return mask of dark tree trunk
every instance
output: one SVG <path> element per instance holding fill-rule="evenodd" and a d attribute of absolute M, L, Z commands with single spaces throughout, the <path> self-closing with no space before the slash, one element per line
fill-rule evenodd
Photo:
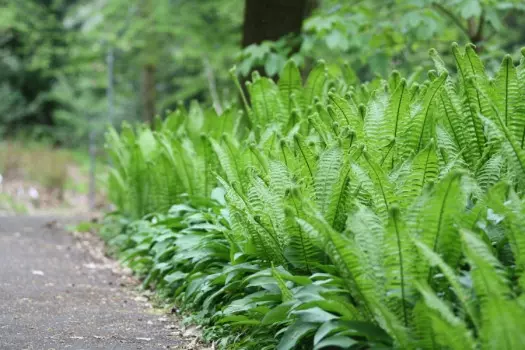
<path fill-rule="evenodd" d="M 274 41 L 288 35 L 292 35 L 287 45 L 292 48 L 291 53 L 297 52 L 300 48 L 301 42 L 298 36 L 301 32 L 303 20 L 318 6 L 319 0 L 245 0 L 244 20 L 242 44 L 243 48 L 253 44 L 259 44 L 267 40 Z M 262 66 L 252 67 L 252 71 L 256 70 L 263 75 L 267 75 Z M 242 78 L 242 86 L 246 94 L 245 83 L 250 75 Z"/>
<path fill-rule="evenodd" d="M 299 34 L 301 30 L 303 20 L 309 9 L 311 1 L 307 0 L 246 0 L 245 4 L 244 23 L 242 45 L 244 47 L 254 44 L 259 44 L 265 40 L 269 40 L 274 41 L 288 34 Z"/>
<path fill-rule="evenodd" d="M 301 32 L 303 20 L 318 6 L 319 0 L 245 0 L 242 46 L 243 48 L 253 44 L 259 44 L 266 40 L 271 41 L 275 41 L 285 36 L 290 35 L 297 37 Z M 246 83 L 250 78 L 250 74 L 241 78 L 241 88 L 248 101 L 250 98 L 246 87 Z M 300 40 L 293 40 L 288 44 L 292 46 L 292 53 L 298 52 L 300 46 Z M 262 66 L 251 67 L 252 71 L 257 71 L 263 75 L 267 75 Z"/>

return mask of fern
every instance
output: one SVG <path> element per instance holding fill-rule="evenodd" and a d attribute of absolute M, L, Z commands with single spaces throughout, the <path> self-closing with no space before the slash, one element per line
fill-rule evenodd
<path fill-rule="evenodd" d="M 314 184 L 316 200 L 319 210 L 325 218 L 336 230 L 341 231 L 346 220 L 345 215 L 345 211 L 348 198 L 348 185 L 350 168 L 345 164 L 343 164 L 342 151 L 338 148 L 333 148 L 327 150 L 322 154 L 318 164 L 318 171 L 316 175 Z"/>
<path fill-rule="evenodd" d="M 481 323 L 480 336 L 484 348 L 497 349 L 518 349 L 525 341 L 525 336 L 521 330 L 521 322 L 525 316 L 525 310 L 512 300 L 512 294 L 500 263 L 492 254 L 487 246 L 477 237 L 472 232 L 462 231 L 462 239 L 465 249 L 465 254 L 473 268 L 471 273 L 474 286 L 481 308 Z"/>
<path fill-rule="evenodd" d="M 280 75 L 280 78 L 278 83 L 279 91 L 279 96 L 282 108 L 281 113 L 285 116 L 290 116 L 293 110 L 297 107 L 301 108 L 303 105 L 303 98 L 302 79 L 298 68 L 293 60 L 289 60 L 285 65 Z"/>
<path fill-rule="evenodd" d="M 403 151 L 405 156 L 410 152 L 418 152 L 428 144 L 434 131 L 434 126 L 433 115 L 436 111 L 435 102 L 444 83 L 448 77 L 448 73 L 442 73 L 440 77 L 432 82 L 426 91 L 418 113 L 411 120 L 404 132 L 405 141 L 403 147 Z"/>
<path fill-rule="evenodd" d="M 466 197 L 462 192 L 460 185 L 461 173 L 451 173 L 437 184 L 432 192 L 422 198 L 422 201 L 416 204 L 414 210 L 415 210 L 414 235 L 433 250 L 443 256 L 444 260 L 452 266 L 456 266 L 461 254 L 461 248 L 457 231 L 455 227 L 455 221 L 458 215 L 466 206 Z M 431 279 L 428 273 L 426 278 Z"/>
<path fill-rule="evenodd" d="M 424 186 L 437 180 L 439 173 L 439 164 L 434 142 L 431 142 L 425 149 L 418 153 L 410 163 L 410 165 L 406 179 L 399 181 L 402 182 L 401 189 L 399 189 L 400 194 L 398 196 L 404 207 L 411 205 L 414 200 L 422 193 Z"/>
<path fill-rule="evenodd" d="M 245 112 L 238 112 L 235 103 L 220 116 L 193 102 L 188 110 L 182 106 L 157 125 L 157 131 L 124 125 L 120 134 L 111 128 L 105 140 L 114 166 L 108 177 L 109 196 L 124 217 L 135 221 L 122 229 L 120 241 L 133 267 L 149 274 L 145 285 L 166 285 L 166 292 L 212 316 L 210 322 L 226 323 L 252 346 L 265 338 L 264 344 L 310 348 L 338 342 L 365 348 L 390 347 L 408 349 L 518 349 L 525 341 L 521 330 L 525 312 L 525 202 L 522 194 L 525 188 L 525 60 L 516 68 L 507 55 L 492 81 L 471 44 L 463 50 L 454 44 L 451 51 L 458 71 L 450 70 L 434 49 L 429 52 L 436 69 L 428 72 L 426 81 L 418 84 L 420 70 L 405 78 L 399 72 L 358 85 L 347 85 L 348 76 L 339 76 L 320 60 L 303 84 L 300 71 L 291 60 L 285 66 L 277 84 L 256 74 L 247 86 L 252 106 L 245 100 Z"/>
<path fill-rule="evenodd" d="M 276 118 L 281 109 L 279 95 L 279 90 L 273 81 L 265 77 L 261 77 L 256 73 L 254 73 L 253 83 L 251 84 L 249 88 L 252 106 L 256 120 L 257 125 L 263 128 L 275 121 L 284 122 L 283 120 L 277 120 Z"/>
<path fill-rule="evenodd" d="M 444 348 L 461 350 L 464 349 L 476 349 L 475 343 L 471 333 L 468 329 L 467 325 L 454 315 L 448 306 L 438 297 L 434 293 L 428 286 L 420 285 L 418 289 L 422 295 L 426 307 L 427 317 L 429 318 L 433 333 L 431 339 L 433 340 Z M 433 344 L 432 348 L 436 348 Z"/>
<path fill-rule="evenodd" d="M 314 98 L 319 98 L 323 96 L 323 94 L 327 80 L 327 73 L 324 61 L 320 60 L 315 67 L 310 73 L 306 81 L 305 88 L 305 106 L 309 106 L 314 102 Z"/>

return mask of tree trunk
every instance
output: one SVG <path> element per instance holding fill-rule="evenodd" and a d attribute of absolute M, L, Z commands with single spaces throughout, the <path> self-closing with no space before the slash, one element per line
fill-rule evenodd
<path fill-rule="evenodd" d="M 145 64 L 143 67 L 142 88 L 143 104 L 143 117 L 144 121 L 148 123 L 152 127 L 154 126 L 155 108 L 156 93 L 155 88 L 155 75 L 156 69 L 155 65 L 151 64 Z"/>
<path fill-rule="evenodd" d="M 296 34 L 300 34 L 303 20 L 306 15 L 312 1 L 306 0 L 246 0 L 245 5 L 242 47 L 248 46 L 252 44 L 259 44 L 265 40 L 277 40 L 283 36 L 291 33 Z"/>

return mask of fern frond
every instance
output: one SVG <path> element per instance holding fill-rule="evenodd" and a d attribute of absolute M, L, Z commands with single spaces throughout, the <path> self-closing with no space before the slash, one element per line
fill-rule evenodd
<path fill-rule="evenodd" d="M 436 127 L 437 145 L 436 149 L 439 161 L 440 169 L 438 178 L 440 179 L 447 175 L 451 170 L 468 169 L 470 165 L 465 160 L 464 154 L 466 150 L 461 151 L 457 146 L 452 137 L 444 128 L 438 126 Z"/>
<path fill-rule="evenodd" d="M 439 96 L 439 93 L 449 75 L 446 73 L 442 73 L 439 78 L 438 78 L 431 83 L 426 91 L 419 111 L 410 121 L 407 127 L 404 131 L 404 139 L 403 150 L 405 157 L 411 152 L 417 153 L 427 145 L 434 133 L 434 125 L 433 116 L 436 112 L 436 102 Z"/>
<path fill-rule="evenodd" d="M 522 137 L 525 126 L 525 116 L 518 114 L 517 108 L 520 102 L 519 87 L 517 73 L 511 58 L 510 55 L 506 55 L 501 64 L 494 81 L 494 88 L 493 99 L 500 116 L 504 125 L 508 127 L 515 137 L 519 139 Z"/>
<path fill-rule="evenodd" d="M 414 323 L 412 331 L 413 335 L 413 339 L 416 344 L 416 349 L 439 349 L 439 344 L 437 343 L 436 336 L 433 329 L 432 324 L 432 319 L 429 311 L 423 300 L 419 300 L 415 305 L 413 311 L 413 315 Z"/>
<path fill-rule="evenodd" d="M 520 199 L 516 193 L 510 190 L 508 186 L 502 186 L 502 193 L 497 193 L 489 198 L 487 206 L 497 214 L 504 216 L 502 223 L 506 227 L 505 235 L 508 239 L 513 255 L 515 263 L 520 271 L 525 271 L 525 205 L 522 199 Z"/>
<path fill-rule="evenodd" d="M 193 140 L 197 140 L 204 128 L 205 122 L 204 112 L 197 100 L 191 100 L 190 106 L 187 117 L 184 120 L 185 130 L 188 134 L 189 137 Z"/>
<path fill-rule="evenodd" d="M 279 96 L 282 108 L 282 114 L 289 118 L 297 102 L 299 108 L 303 106 L 303 96 L 302 79 L 298 68 L 293 60 L 289 60 L 285 65 L 279 77 L 278 85 L 279 89 Z"/>
<path fill-rule="evenodd" d="M 356 184 L 364 189 L 371 196 L 375 210 L 383 218 L 386 220 L 390 206 L 396 202 L 396 199 L 394 195 L 394 186 L 389 180 L 384 171 L 370 156 L 367 152 L 363 152 L 364 155 L 363 168 L 354 163 L 351 167 Z"/>
<path fill-rule="evenodd" d="M 464 246 L 464 251 L 472 269 L 471 274 L 476 294 L 480 304 L 481 322 L 480 335 L 483 347 L 489 349 L 519 349 L 525 342 L 525 335 L 522 331 L 522 323 L 525 318 L 525 310 L 514 299 L 503 269 L 500 263 L 492 253 L 489 247 L 474 234 L 462 229 L 461 235 Z"/>
<path fill-rule="evenodd" d="M 455 221 L 459 213 L 463 212 L 466 205 L 466 197 L 462 192 L 460 184 L 462 174 L 457 172 L 452 172 L 443 179 L 428 193 L 424 195 L 421 201 L 417 203 L 413 209 L 416 222 L 409 224 L 414 225 L 414 235 L 421 241 L 443 257 L 444 261 L 452 266 L 456 266 L 461 254 L 461 247 L 457 230 L 455 226 Z M 430 272 L 426 263 L 420 266 L 423 275 L 430 277 Z"/>
<path fill-rule="evenodd" d="M 498 115 L 495 123 L 485 117 L 483 120 L 487 126 L 500 140 L 503 153 L 509 161 L 509 165 L 512 166 L 516 178 L 518 183 L 522 183 L 525 176 L 525 150 L 521 148 L 521 146 L 519 142 L 511 132 L 507 126 L 505 126 L 503 121 Z"/>
<path fill-rule="evenodd" d="M 261 77 L 257 74 L 255 74 L 251 85 L 249 89 L 250 93 L 252 107 L 256 120 L 256 124 L 263 129 L 272 122 L 276 121 L 284 124 L 286 120 L 277 120 L 277 116 L 281 110 L 279 94 L 279 90 L 273 80 L 265 77 Z"/>
<path fill-rule="evenodd" d="M 248 202 L 256 221 L 268 234 L 281 250 L 288 244 L 289 238 L 285 231 L 285 222 L 284 199 L 269 189 L 260 177 L 254 176 L 251 182 L 251 186 L 248 191 Z"/>
<path fill-rule="evenodd" d="M 335 94 L 330 92 L 328 95 L 330 103 L 328 106 L 328 111 L 332 117 L 333 120 L 341 125 L 345 125 L 349 127 L 356 135 L 358 142 L 364 142 L 363 121 L 359 115 L 358 109 L 350 103 L 345 99 Z"/>
<path fill-rule="evenodd" d="M 318 170 L 316 174 L 314 184 L 316 203 L 320 211 L 324 216 L 326 221 L 332 225 L 337 231 L 342 231 L 346 218 L 346 206 L 348 195 L 349 167 L 344 165 L 342 152 L 340 148 L 332 148 L 325 151 L 321 156 L 317 166 Z"/>
<path fill-rule="evenodd" d="M 496 154 L 488 159 L 479 169 L 476 173 L 476 179 L 478 183 L 482 190 L 486 191 L 500 180 L 502 168 L 504 167 L 504 158 L 500 154 Z"/>
<path fill-rule="evenodd" d="M 367 117 L 364 122 L 365 141 L 368 146 L 368 150 L 375 159 L 381 159 L 383 164 L 391 165 L 398 140 L 395 139 L 404 122 L 409 117 L 408 106 L 409 94 L 404 93 L 406 88 L 403 84 L 398 87 L 390 98 L 386 93 L 380 92 L 374 93 L 368 102 L 366 109 L 366 113 Z"/>
<path fill-rule="evenodd" d="M 287 287 L 285 282 L 280 273 L 274 266 L 274 264 L 273 263 L 271 268 L 272 276 L 275 280 L 281 292 L 282 303 L 283 302 L 285 302 L 289 301 L 293 299 L 293 295 L 291 290 Z"/>
<path fill-rule="evenodd" d="M 450 81 L 447 81 L 440 95 L 438 104 L 441 116 L 440 120 L 448 132 L 453 138 L 456 145 L 463 153 L 463 157 L 472 167 L 482 154 L 484 145 L 484 139 L 480 138 L 482 136 L 476 133 L 477 127 L 472 118 L 467 118 L 463 111 L 462 107 L 456 92 Z"/>
<path fill-rule="evenodd" d="M 130 203 L 130 216 L 136 219 L 142 218 L 147 212 L 147 204 L 148 182 L 146 175 L 147 173 L 147 166 L 141 149 L 139 145 L 136 143 L 130 151 L 131 153 L 128 171 L 127 185 L 129 189 L 127 202 Z"/>
<path fill-rule="evenodd" d="M 107 186 L 108 190 L 108 196 L 111 202 L 115 204 L 120 210 L 126 211 L 125 208 L 130 204 L 126 202 L 128 188 L 126 182 L 117 170 L 111 167 L 108 172 L 108 182 Z"/>
<path fill-rule="evenodd" d="M 245 191 L 245 187 L 244 180 L 242 174 L 242 169 L 243 171 L 241 160 L 243 159 L 239 157 L 240 150 L 232 142 L 228 142 L 227 136 L 222 139 L 226 142 L 224 147 L 219 143 L 213 139 L 210 139 L 211 145 L 213 149 L 217 156 L 218 161 L 226 177 L 230 184 L 234 186 L 239 186 L 239 187 L 243 194 Z"/>
<path fill-rule="evenodd" d="M 414 243 L 418 249 L 420 254 L 427 260 L 431 267 L 438 267 L 447 280 L 470 319 L 479 331 L 479 324 L 478 315 L 475 309 L 474 301 L 467 290 L 462 286 L 459 278 L 453 269 L 447 264 L 445 262 L 438 253 L 434 252 L 431 248 L 421 242 L 415 239 Z"/>
<path fill-rule="evenodd" d="M 485 99 L 480 96 L 478 89 L 476 89 L 476 82 L 475 78 L 484 75 L 484 69 L 482 73 L 479 65 L 471 64 L 470 57 L 477 57 L 476 54 L 469 51 L 469 55 L 461 53 L 457 44 L 453 44 L 452 49 L 453 55 L 458 69 L 460 84 L 460 93 L 463 97 L 462 106 L 463 104 L 462 113 L 468 118 L 470 127 L 475 133 L 478 147 L 482 148 L 486 141 L 483 131 L 483 126 L 478 116 L 478 112 L 486 116 L 490 115 L 493 112 L 486 109 Z M 475 70 L 474 70 L 475 66 L 479 67 Z"/>
<path fill-rule="evenodd" d="M 389 210 L 389 218 L 385 236 L 382 247 L 384 259 L 384 267 L 386 279 L 387 297 L 387 304 L 396 316 L 400 318 L 404 326 L 408 327 L 412 321 L 411 314 L 411 304 L 415 295 L 415 291 L 413 284 L 416 279 L 414 260 L 414 246 L 408 235 L 407 230 L 401 216 L 398 208 L 395 206 Z"/>
<path fill-rule="evenodd" d="M 374 292 L 376 300 L 383 302 L 387 296 L 385 271 L 384 268 L 384 255 L 383 248 L 386 233 L 384 223 L 379 216 L 375 214 L 372 210 L 365 206 L 360 205 L 356 211 L 348 218 L 347 225 L 347 231 L 351 234 L 358 249 L 361 264 L 363 269 L 369 276 L 367 280 L 360 282 L 363 286 L 365 282 L 369 282 L 368 288 Z"/>
<path fill-rule="evenodd" d="M 124 178 L 126 177 L 127 169 L 130 160 L 129 149 L 113 127 L 111 127 L 106 131 L 105 136 L 105 150 L 106 150 L 114 168 L 119 172 L 120 176 Z"/>
<path fill-rule="evenodd" d="M 296 156 L 299 161 L 301 165 L 301 173 L 302 177 L 309 177 L 311 181 L 314 179 L 314 175 L 316 171 L 316 155 L 313 149 L 307 144 L 302 136 L 298 135 L 294 135 L 293 139 L 294 143 Z"/>
<path fill-rule="evenodd" d="M 360 280 L 364 272 L 361 267 L 359 261 L 359 257 L 354 245 L 345 237 L 333 229 L 323 218 L 318 215 L 309 215 L 307 220 L 301 219 L 297 219 L 300 226 L 313 240 L 318 242 L 334 264 L 344 279 L 355 301 L 360 308 L 362 313 L 366 315 L 371 315 L 369 302 L 373 295 L 370 290 L 363 290 L 361 286 Z"/>
<path fill-rule="evenodd" d="M 448 305 L 441 299 L 426 285 L 419 285 L 418 289 L 422 296 L 426 306 L 427 316 L 431 322 L 433 334 L 433 340 L 443 348 L 460 350 L 467 349 L 475 349 L 476 345 L 468 326 L 460 319 L 453 314 Z"/>
<path fill-rule="evenodd" d="M 439 168 L 438 159 L 435 148 L 435 143 L 431 142 L 427 147 L 415 156 L 410 165 L 407 178 L 402 181 L 402 186 L 398 194 L 402 207 L 406 207 L 410 205 L 415 198 L 420 195 L 425 185 L 429 183 L 433 183 L 438 177 L 439 173 Z"/>
<path fill-rule="evenodd" d="M 328 76 L 324 60 L 319 60 L 314 68 L 308 76 L 305 86 L 305 98 L 304 102 L 306 107 L 312 105 L 314 102 L 314 98 L 322 98 L 324 93 L 325 85 L 327 81 Z"/>

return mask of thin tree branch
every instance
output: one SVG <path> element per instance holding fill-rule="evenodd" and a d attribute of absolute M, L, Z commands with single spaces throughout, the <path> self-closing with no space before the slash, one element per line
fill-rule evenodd
<path fill-rule="evenodd" d="M 466 36 L 470 39 L 470 33 L 468 29 L 463 24 L 459 18 L 451 12 L 451 11 L 440 4 L 436 2 L 432 2 L 432 7 L 433 7 L 448 17 L 463 31 Z"/>
<path fill-rule="evenodd" d="M 482 41 L 483 39 L 483 33 L 485 21 L 485 13 L 486 12 L 482 11 L 479 21 L 478 29 L 475 35 L 475 37 L 477 40 L 478 41 Z"/>

